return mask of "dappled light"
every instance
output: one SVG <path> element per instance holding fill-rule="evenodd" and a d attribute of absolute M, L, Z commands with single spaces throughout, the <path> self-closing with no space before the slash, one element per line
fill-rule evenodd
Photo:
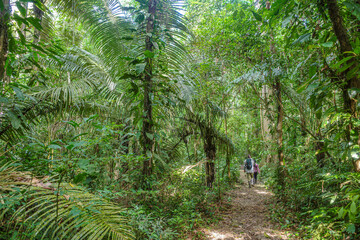
<path fill-rule="evenodd" d="M 268 213 L 266 206 L 270 202 L 275 201 L 271 192 L 265 189 L 265 186 L 260 184 L 250 188 L 244 183 L 225 195 L 231 197 L 229 210 L 221 214 L 222 220 L 218 223 L 208 228 L 201 229 L 202 232 L 206 234 L 207 239 L 216 240 L 236 240 L 269 239 L 287 240 L 290 239 L 291 232 L 281 231 L 277 225 L 271 222 L 269 218 L 267 217 Z M 246 181 L 245 177 L 242 173 L 241 178 L 245 183 Z"/>
<path fill-rule="evenodd" d="M 262 195 L 273 195 L 271 192 L 267 191 L 265 191 L 254 189 L 254 192 Z"/>
<path fill-rule="evenodd" d="M 222 239 L 227 238 L 227 234 L 224 234 L 213 231 L 209 231 L 210 236 L 208 236 L 214 239 Z"/>

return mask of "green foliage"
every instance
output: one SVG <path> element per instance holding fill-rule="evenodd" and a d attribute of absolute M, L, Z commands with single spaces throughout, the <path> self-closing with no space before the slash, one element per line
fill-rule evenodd
<path fill-rule="evenodd" d="M 63 239 L 133 239 L 132 230 L 128 224 L 128 220 L 124 215 L 124 210 L 116 205 L 107 202 L 100 198 L 88 193 L 82 189 L 78 189 L 68 184 L 63 184 L 62 187 L 56 190 L 49 190 L 41 188 L 34 189 L 34 193 L 30 193 L 29 198 L 33 199 L 17 210 L 14 217 L 15 220 L 26 224 L 28 220 L 34 228 L 28 228 L 33 238 L 38 236 Z"/>
<path fill-rule="evenodd" d="M 262 168 L 262 177 L 281 201 L 272 211 L 272 218 L 286 228 L 298 228 L 302 231 L 296 237 L 320 239 L 359 238 L 359 175 L 353 172 L 359 159 L 359 90 L 355 86 L 359 77 L 360 34 L 358 30 L 360 13 L 358 4 L 355 0 L 336 1 L 344 34 L 339 36 L 327 1 L 288 1 L 284 0 L 247 2 L 211 0 L 189 1 L 185 5 L 180 1 L 156 0 L 156 9 L 150 10 L 149 1 L 90 0 L 86 1 L 63 0 L 41 1 L 16 0 L 8 14 L 10 23 L 1 25 L 9 38 L 8 45 L 2 43 L 5 59 L 1 64 L 0 109 L 0 157 L 4 162 L 0 167 L 0 206 L 2 221 L 2 238 L 74 238 L 133 238 L 131 230 L 137 239 L 179 239 L 207 222 L 216 221 L 216 201 L 222 200 L 222 193 L 237 181 L 240 167 L 246 155 L 250 153 Z M 18 224 L 6 230 L 3 222 L 17 220 Z M 30 176 L 36 180 L 37 188 L 29 186 Z M 347 37 L 349 51 L 343 52 L 344 41 Z M 45 179 L 56 179 L 57 183 L 49 186 Z M 144 144 L 144 138 L 150 140 L 151 144 Z M 144 168 L 150 163 L 151 172 Z M 5 11 L 2 0 L 0 10 Z M 126 210 L 117 206 L 126 205 Z"/>
<path fill-rule="evenodd" d="M 124 209 L 82 189 L 69 184 L 60 185 L 61 182 L 56 183 L 45 182 L 30 176 L 22 172 L 17 172 L 14 163 L 2 163 L 0 166 L 0 203 L 1 215 L 0 221 L 4 217 L 9 218 L 9 213 L 12 214 L 11 221 L 17 223 L 12 230 L 6 231 L 12 238 L 21 239 L 35 238 L 40 237 L 43 239 L 51 238 L 70 239 L 133 239 L 132 228 L 128 225 L 128 221 Z M 4 228 L 3 223 L 0 226 Z"/>

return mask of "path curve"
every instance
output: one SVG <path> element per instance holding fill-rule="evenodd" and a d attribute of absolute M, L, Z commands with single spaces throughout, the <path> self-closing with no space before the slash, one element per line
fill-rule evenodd
<path fill-rule="evenodd" d="M 230 206 L 226 211 L 221 213 L 222 220 L 216 224 L 211 226 L 206 229 L 200 229 L 206 235 L 206 239 L 211 240 L 267 240 L 271 239 L 276 240 L 284 240 L 291 239 L 285 231 L 279 230 L 279 227 L 269 221 L 267 205 L 275 200 L 272 192 L 266 189 L 263 184 L 258 184 L 251 188 L 247 186 L 244 173 L 242 171 L 241 176 L 243 184 L 237 186 L 232 190 L 224 194 L 224 199 L 231 199 L 229 202 Z"/>

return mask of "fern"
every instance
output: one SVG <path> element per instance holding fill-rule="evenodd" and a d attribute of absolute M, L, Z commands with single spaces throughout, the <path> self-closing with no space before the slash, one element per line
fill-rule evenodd
<path fill-rule="evenodd" d="M 4 161 L 0 163 L 0 202 L 14 193 L 19 193 L 16 189 L 23 188 L 24 190 L 28 189 L 28 194 L 16 194 L 18 200 L 31 199 L 16 211 L 12 218 L 17 225 L 27 233 L 26 236 L 31 236 L 31 239 L 38 238 L 42 239 L 46 238 L 55 239 L 72 239 L 76 240 L 85 239 L 108 239 L 121 240 L 134 239 L 133 230 L 129 224 L 130 220 L 126 216 L 123 208 L 86 191 L 79 187 L 66 183 L 58 190 L 52 187 L 52 183 L 44 183 L 35 178 L 31 178 L 29 174 L 17 171 L 14 162 L 7 163 Z M 0 220 L 8 212 L 10 206 L 0 213 Z"/>
<path fill-rule="evenodd" d="M 35 187 L 30 195 L 32 200 L 17 210 L 13 218 L 18 222 L 30 223 L 31 228 L 27 228 L 27 231 L 32 234 L 32 238 L 37 237 L 51 237 L 51 239 L 120 239 L 134 239 L 132 229 L 128 224 L 129 221 L 125 215 L 122 208 L 80 188 L 69 184 L 64 184 L 66 187 L 61 187 L 59 192 L 55 189 L 46 189 L 39 187 Z"/>

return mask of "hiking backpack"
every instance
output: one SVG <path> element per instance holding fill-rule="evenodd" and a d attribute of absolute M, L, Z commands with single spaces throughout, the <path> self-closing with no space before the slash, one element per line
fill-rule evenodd
<path fill-rule="evenodd" d="M 245 168 L 245 169 L 250 170 L 252 169 L 252 160 L 253 159 L 250 158 L 246 159 Z"/>

